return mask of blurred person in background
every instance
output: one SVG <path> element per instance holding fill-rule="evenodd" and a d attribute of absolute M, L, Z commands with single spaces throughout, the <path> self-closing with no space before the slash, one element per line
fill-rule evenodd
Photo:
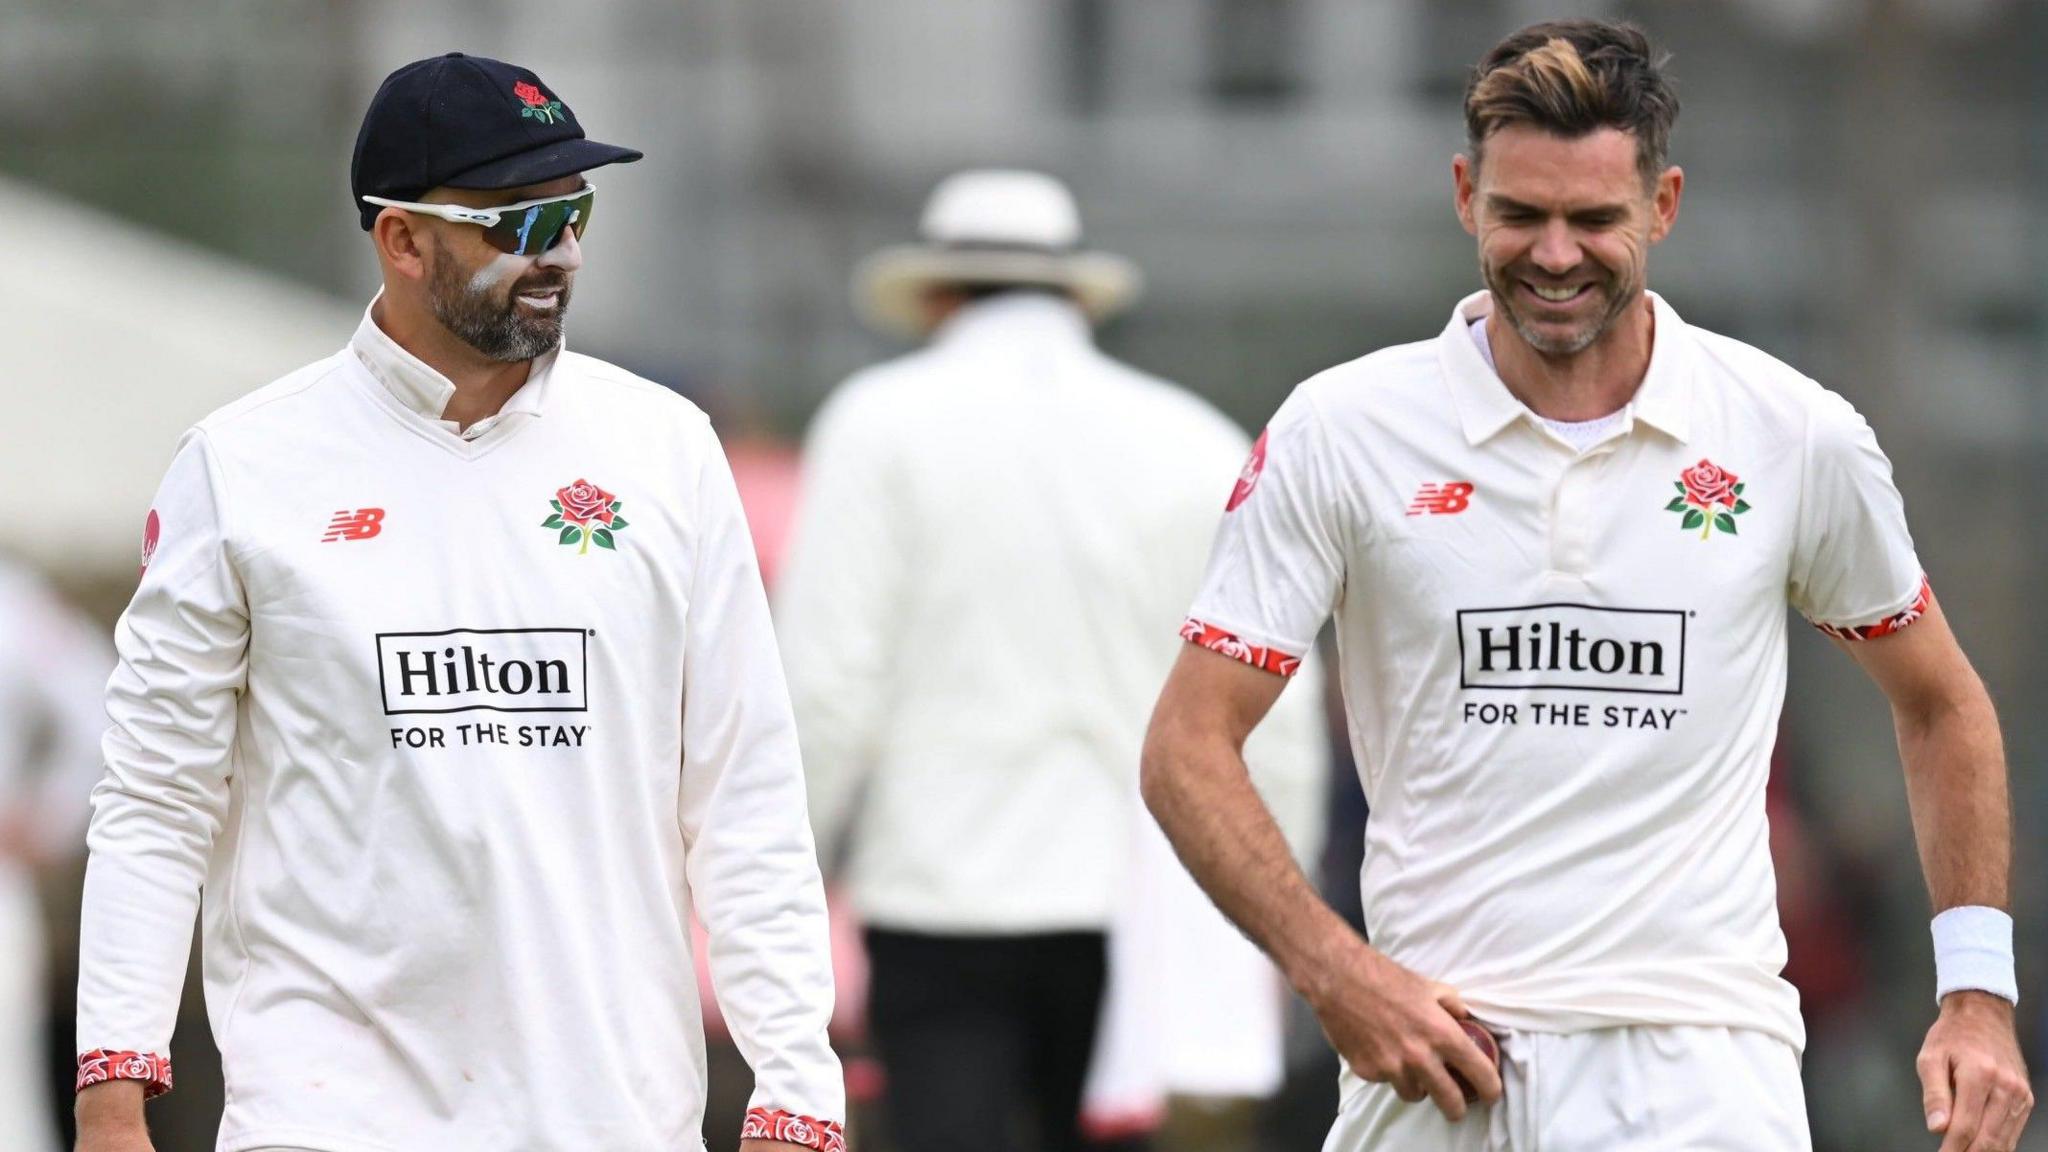
<path fill-rule="evenodd" d="M 89 811 L 88 797 L 100 769 L 99 742 L 106 725 L 102 698 L 112 657 L 98 627 L 62 601 L 27 570 L 0 557 L 0 1148 L 25 1152 L 55 1152 L 58 1140 L 45 1087 L 43 1051 L 45 940 L 35 881 L 38 870 L 73 861 Z"/>
<path fill-rule="evenodd" d="M 1278 1083 L 1280 983 L 1174 865 L 1136 797 L 1136 763 L 1153 690 L 1173 659 L 1170 629 L 1199 577 L 1204 549 L 1248 441 L 1233 424 L 1191 393 L 1117 363 L 1094 348 L 1090 328 L 1136 298 L 1139 272 L 1124 258 L 1082 249 L 1078 210 L 1064 185 L 1038 172 L 978 169 L 949 176 L 929 197 L 918 243 L 878 252 L 857 276 L 857 297 L 869 321 L 891 333 L 929 340 L 926 348 L 851 377 L 823 406 L 806 440 L 804 496 L 777 598 L 778 625 L 804 747 L 813 815 L 824 860 L 847 842 L 846 882 L 864 925 L 871 970 L 869 1029 L 886 1074 L 883 1114 L 889 1137 L 904 1152 L 962 1148 L 1065 1150 L 1092 1146 L 1079 1121 L 1085 1081 L 1100 1037 L 1109 1069 L 1098 1095 L 1099 1136 L 1127 1143 L 1152 1127 L 1175 1069 L 1160 1039 L 1177 1010 L 1215 1021 L 1219 1061 L 1266 1063 Z M 1313 700 L 1302 700 L 1251 755 L 1300 852 L 1312 851 L 1325 755 Z M 1112 1003 L 1103 1033 L 1105 989 L 1126 979 L 1140 986 Z M 1187 991 L 1164 1001 L 1170 961 Z"/>
<path fill-rule="evenodd" d="M 1918 1058 L 1926 1123 L 1946 1151 L 2014 1148 L 2033 1102 L 2015 1035 L 2007 777 L 1995 712 L 1929 590 L 1885 456 L 1850 404 L 1757 350 L 1691 326 L 1645 286 L 1647 254 L 1676 224 L 1685 176 L 1665 158 L 1678 104 L 1653 46 L 1633 26 L 1577 20 L 1530 27 L 1501 42 L 1473 72 L 1465 94 L 1469 152 L 1453 163 L 1458 216 L 1477 240 L 1485 290 L 1464 299 L 1436 340 L 1382 351 L 1311 378 L 1276 413 L 1224 525 L 1147 743 L 1145 796 L 1191 869 L 1229 915 L 1270 952 L 1314 1007 L 1346 1067 L 1330 1152 L 1716 1147 L 1774 1152 L 1811 1146 L 1797 1065 L 1804 1036 L 1777 915 L 1765 817 L 1766 777 L 1785 687 L 1786 601 L 1848 650 L 1889 699 L 1932 902 L 1939 1013 Z M 1286 685 L 1285 673 L 1334 611 L 1360 775 L 1372 806 L 1363 883 L 1369 946 L 1307 884 L 1247 780 L 1237 749 Z"/>
<path fill-rule="evenodd" d="M 668 1150 L 700 1146 L 705 1071 L 687 924 L 700 912 L 724 1014 L 756 1074 L 741 1149 L 842 1149 L 840 1068 L 825 1039 L 833 999 L 823 897 L 806 817 L 797 744 L 756 565 L 726 459 L 702 412 L 666 389 L 561 346 L 595 191 L 582 174 L 641 154 L 587 139 L 569 107 L 527 68 L 451 52 L 389 75 L 363 118 L 351 172 L 355 204 L 381 264 L 383 285 L 346 348 L 206 418 L 183 439 L 147 521 L 145 572 L 121 623 L 82 914 L 77 1118 L 82 1152 L 147 1150 L 143 1098 L 172 1088 L 169 1040 L 195 911 L 203 911 L 206 998 L 227 1081 L 221 1147 L 346 1152 L 367 1148 Z"/>

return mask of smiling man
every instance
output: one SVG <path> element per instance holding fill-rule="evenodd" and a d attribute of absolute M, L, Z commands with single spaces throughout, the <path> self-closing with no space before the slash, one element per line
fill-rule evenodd
<path fill-rule="evenodd" d="M 1945 1151 L 2013 1149 L 2033 1102 L 2014 1034 L 2007 780 L 1996 715 L 1929 591 L 1885 457 L 1850 404 L 1758 350 L 1691 326 L 1646 286 L 1647 254 L 1677 222 L 1685 176 L 1665 158 L 1678 103 L 1646 37 L 1630 26 L 1578 21 L 1529 27 L 1489 52 L 1466 90 L 1469 153 L 1453 162 L 1456 211 L 1477 244 L 1485 290 L 1462 301 L 1436 340 L 1384 350 L 1306 381 L 1271 420 L 1231 501 L 1146 744 L 1145 796 L 1186 862 L 1224 911 L 1270 952 L 1315 1009 L 1345 1064 L 1342 1100 L 1327 1152 L 1669 1152 L 1700 1148 L 1784 1152 L 1810 1147 L 1798 1069 L 1803 1032 L 1777 919 L 1763 792 L 1785 685 L 1787 603 L 1844 646 L 1890 699 L 1932 903 L 1939 1013 L 1919 1057 L 1927 1124 Z M 1240 748 L 1333 613 L 1354 750 L 1372 811 L 1362 881 L 1370 944 L 1316 898 L 1246 778 Z M 1498 1067 L 1465 1028 L 1469 1023 L 1497 1039 Z"/>
<path fill-rule="evenodd" d="M 568 106 L 527 69 L 453 53 L 398 69 L 376 94 L 359 134 L 351 180 L 385 283 L 347 347 L 206 418 L 183 439 L 147 521 L 140 586 L 121 623 L 84 904 L 78 1027 L 80 1152 L 148 1150 L 143 1100 L 172 1087 L 170 1040 L 195 912 L 202 913 L 207 1006 L 227 1077 L 222 1152 L 498 1152 L 552 1149 L 661 1152 L 700 1147 L 706 1072 L 688 923 L 701 918 L 723 1013 L 756 1076 L 741 1149 L 843 1149 L 841 1071 L 825 1040 L 833 993 L 824 910 L 792 720 L 752 549 L 726 460 L 703 414 L 667 390 L 561 346 L 596 192 L 583 173 L 641 154 L 588 140 Z"/>

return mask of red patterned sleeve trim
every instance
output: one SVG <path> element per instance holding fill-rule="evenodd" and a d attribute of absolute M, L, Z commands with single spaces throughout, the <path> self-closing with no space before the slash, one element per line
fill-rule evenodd
<path fill-rule="evenodd" d="M 840 1123 L 822 1121 L 781 1110 L 755 1108 L 746 1113 L 740 1139 L 762 1139 L 787 1142 L 823 1152 L 845 1152 L 846 1146 L 843 1127 Z"/>
<path fill-rule="evenodd" d="M 1294 676 L 1299 670 L 1302 658 L 1275 648 L 1255 646 L 1226 631 L 1191 617 L 1181 625 L 1180 636 L 1188 642 L 1237 660 L 1267 672 L 1286 677 Z"/>
<path fill-rule="evenodd" d="M 1862 641 L 1882 637 L 1904 629 L 1924 616 L 1932 601 L 1931 583 L 1923 576 L 1916 597 L 1905 609 L 1873 624 L 1857 627 L 1847 627 L 1815 622 L 1815 627 L 1825 634 L 1842 641 Z"/>
<path fill-rule="evenodd" d="M 145 1098 L 152 1098 L 170 1091 L 173 1083 L 171 1062 L 168 1057 L 152 1053 L 96 1049 L 81 1054 L 78 1058 L 75 1092 L 93 1084 L 123 1079 L 146 1081 Z"/>

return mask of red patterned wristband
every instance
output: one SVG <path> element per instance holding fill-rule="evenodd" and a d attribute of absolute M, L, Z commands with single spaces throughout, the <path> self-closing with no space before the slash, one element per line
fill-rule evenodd
<path fill-rule="evenodd" d="M 96 1049 L 81 1054 L 78 1058 L 75 1092 L 91 1085 L 116 1080 L 137 1080 L 145 1082 L 145 1100 L 170 1092 L 173 1083 L 171 1060 L 166 1056 L 150 1053 Z"/>
<path fill-rule="evenodd" d="M 782 1141 L 813 1149 L 817 1152 L 845 1152 L 846 1147 L 843 1126 L 839 1123 L 821 1121 L 785 1111 L 753 1108 L 746 1115 L 741 1134 L 741 1140 L 758 1139 Z"/>

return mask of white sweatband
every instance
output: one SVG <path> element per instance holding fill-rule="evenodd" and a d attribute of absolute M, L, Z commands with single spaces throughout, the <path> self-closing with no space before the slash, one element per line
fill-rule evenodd
<path fill-rule="evenodd" d="M 1937 984 L 1937 1003 L 1953 991 L 1980 990 L 2017 1005 L 2018 995 L 2012 939 L 2013 920 L 2006 912 L 1991 907 L 1970 905 L 1951 908 L 1936 915 L 1931 924 L 1934 947 Z"/>

